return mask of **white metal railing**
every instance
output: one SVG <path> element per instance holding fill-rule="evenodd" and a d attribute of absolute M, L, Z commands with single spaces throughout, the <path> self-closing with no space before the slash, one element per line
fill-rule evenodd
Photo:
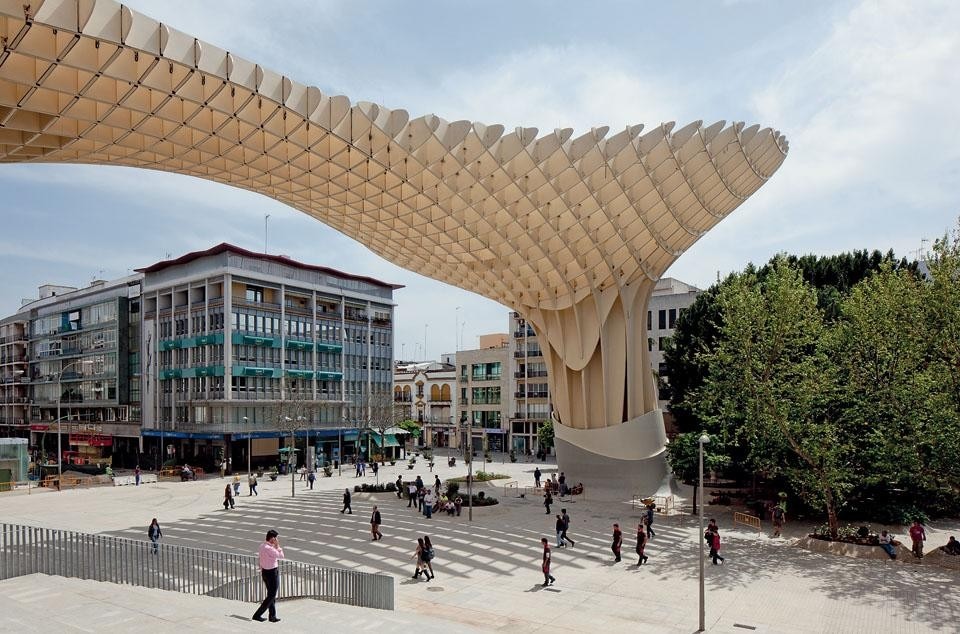
<path fill-rule="evenodd" d="M 161 543 L 156 550 L 151 542 L 125 538 L 13 524 L 0 523 L 0 580 L 31 574 L 45 574 L 131 585 L 248 602 L 260 602 L 265 594 L 256 556 L 214 551 Z M 394 610 L 394 578 L 387 575 L 281 560 L 279 598 L 312 598 L 351 605 L 389 610 Z"/>

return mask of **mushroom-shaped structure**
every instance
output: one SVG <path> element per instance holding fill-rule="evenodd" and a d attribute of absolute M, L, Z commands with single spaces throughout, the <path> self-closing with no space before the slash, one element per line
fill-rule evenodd
<path fill-rule="evenodd" d="M 592 483 L 611 477 L 633 490 L 651 491 L 666 474 L 663 427 L 648 359 L 644 315 L 655 282 L 678 256 L 761 186 L 784 161 L 788 145 L 779 131 L 736 123 L 633 126 L 611 133 L 605 126 L 575 137 L 569 128 L 541 135 L 534 129 L 443 120 L 433 115 L 412 119 L 403 111 L 326 95 L 107 0 L 0 0 L 0 162 L 58 162 L 126 165 L 187 174 L 252 190 L 286 203 L 343 232 L 398 265 L 501 302 L 527 318 L 543 341 L 555 411 L 559 462 L 571 480 Z"/>

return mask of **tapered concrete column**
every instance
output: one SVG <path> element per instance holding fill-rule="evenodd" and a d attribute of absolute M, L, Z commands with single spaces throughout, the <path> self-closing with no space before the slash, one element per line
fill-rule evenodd
<path fill-rule="evenodd" d="M 667 473 L 665 454 L 666 439 L 661 412 L 657 408 L 657 394 L 649 359 L 646 326 L 646 309 L 656 282 L 642 278 L 637 282 L 595 291 L 568 308 L 557 310 L 532 309 L 527 316 L 543 345 L 554 409 L 556 444 L 559 466 L 566 474 L 568 483 L 582 482 L 586 486 L 637 493 L 652 493 L 658 489 Z"/>

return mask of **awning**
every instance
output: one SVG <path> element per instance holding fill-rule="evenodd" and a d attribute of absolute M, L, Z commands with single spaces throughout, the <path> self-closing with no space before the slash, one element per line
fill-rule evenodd
<path fill-rule="evenodd" d="M 398 447 L 400 446 L 394 434 L 386 434 L 382 437 L 383 443 L 383 447 L 387 448 L 392 447 Z M 371 436 L 374 444 L 379 447 L 381 446 L 381 436 L 377 433 L 372 433 Z"/>
<path fill-rule="evenodd" d="M 358 439 L 359 433 L 358 431 L 345 431 L 342 435 L 341 440 L 347 442 L 351 441 L 355 441 Z"/>

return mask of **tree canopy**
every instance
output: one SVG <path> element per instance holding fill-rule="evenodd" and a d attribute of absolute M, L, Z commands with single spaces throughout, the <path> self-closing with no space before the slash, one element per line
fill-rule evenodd
<path fill-rule="evenodd" d="M 928 257 L 929 277 L 920 276 L 915 266 L 886 254 L 860 252 L 827 258 L 779 256 L 763 267 L 734 274 L 703 293 L 679 321 L 673 343 L 666 356 L 677 420 L 684 433 L 670 444 L 671 464 L 679 477 L 688 479 L 684 449 L 704 430 L 719 441 L 710 450 L 724 454 L 733 472 L 758 474 L 777 483 L 809 508 L 824 511 L 834 531 L 841 511 L 888 521 L 960 512 L 960 229 L 936 242 Z"/>

